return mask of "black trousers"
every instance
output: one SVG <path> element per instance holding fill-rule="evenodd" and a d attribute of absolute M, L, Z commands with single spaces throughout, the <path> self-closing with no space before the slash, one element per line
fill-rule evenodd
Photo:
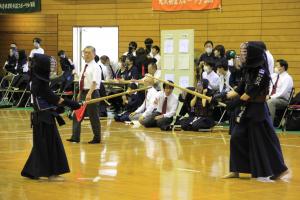
<path fill-rule="evenodd" d="M 86 111 L 88 114 L 94 136 L 93 139 L 96 140 L 101 140 L 101 127 L 99 117 L 99 103 L 93 103 L 95 104 L 91 104 L 87 105 L 86 110 Z M 82 120 L 78 122 L 76 119 L 76 117 L 73 117 L 73 130 L 71 139 L 80 141 L 81 125 Z M 100 97 L 99 90 L 95 90 L 92 94 L 92 99 L 98 98 Z M 87 94 L 88 90 L 84 90 L 81 94 L 80 100 L 84 101 Z"/>
<path fill-rule="evenodd" d="M 51 79 L 50 88 L 54 90 L 58 89 L 59 86 L 60 92 L 63 92 L 64 91 L 73 83 L 74 77 L 72 74 L 72 72 L 64 72 L 62 75 L 52 80 Z"/>
<path fill-rule="evenodd" d="M 68 162 L 62 141 L 54 118 L 52 114 L 47 111 L 43 111 L 41 112 L 33 112 L 32 116 L 33 136 L 33 146 L 31 152 L 21 173 L 22 176 L 27 177 L 32 179 L 36 179 L 40 177 L 48 177 L 54 175 L 58 175 L 70 172 Z"/>
<path fill-rule="evenodd" d="M 172 123 L 173 119 L 173 117 L 169 118 L 162 118 L 158 120 L 155 120 L 155 117 L 159 115 L 161 115 L 161 113 L 154 111 L 151 115 L 145 118 L 142 124 L 146 127 L 158 127 L 162 129 L 162 130 L 166 130 L 167 127 Z"/>
<path fill-rule="evenodd" d="M 200 129 L 208 129 L 214 126 L 214 120 L 210 118 L 206 117 L 200 117 L 191 116 L 184 118 L 180 120 L 180 124 L 182 129 L 186 131 L 198 131 Z"/>
<path fill-rule="evenodd" d="M 28 74 L 26 73 L 24 74 L 20 74 L 15 77 L 12 83 L 12 86 L 17 88 L 24 89 L 26 88 L 27 83 L 28 83 L 30 78 Z M 22 88 L 19 87 L 22 86 Z"/>
<path fill-rule="evenodd" d="M 272 124 L 269 114 L 264 121 L 256 121 L 255 119 L 251 119 L 247 118 L 243 122 L 235 124 L 232 128 L 230 143 L 230 171 L 233 172 L 246 173 L 250 173 L 254 178 L 261 177 L 266 177 L 274 175 L 278 175 L 287 170 L 287 168 L 284 162 L 279 140 L 276 134 Z"/>

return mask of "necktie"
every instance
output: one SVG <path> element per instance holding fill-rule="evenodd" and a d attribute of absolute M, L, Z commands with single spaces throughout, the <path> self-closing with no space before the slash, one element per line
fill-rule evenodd
<path fill-rule="evenodd" d="M 167 109 L 167 97 L 165 97 L 162 108 L 162 114 L 165 114 Z"/>
<path fill-rule="evenodd" d="M 86 64 L 83 72 L 80 80 L 80 86 L 79 87 L 81 92 L 84 88 L 84 80 L 85 76 L 84 76 L 86 69 L 88 65 L 89 64 Z"/>
<path fill-rule="evenodd" d="M 145 75 L 145 68 L 143 63 L 142 65 L 142 77 L 146 76 Z"/>
<path fill-rule="evenodd" d="M 272 88 L 271 95 L 275 94 L 276 92 L 278 82 L 279 78 L 279 73 L 276 80 L 276 81 Z"/>
<path fill-rule="evenodd" d="M 226 91 L 226 86 L 227 88 L 226 83 L 226 79 L 224 75 L 224 79 L 223 82 L 224 80 L 223 87 L 223 91 Z"/>

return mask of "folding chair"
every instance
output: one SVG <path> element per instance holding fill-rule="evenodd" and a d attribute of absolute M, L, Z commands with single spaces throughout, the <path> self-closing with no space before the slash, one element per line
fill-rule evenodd
<path fill-rule="evenodd" d="M 14 90 L 12 90 L 12 85 L 13 81 L 16 76 L 16 75 L 11 73 L 10 75 L 12 75 L 12 80 L 10 81 L 8 86 L 7 89 L 4 89 L 2 90 L 4 93 L 0 102 L 0 107 L 3 108 L 9 107 L 13 106 L 13 103 L 10 102 L 12 98 L 12 94 L 9 99 L 9 94 L 14 92 Z"/>
<path fill-rule="evenodd" d="M 25 96 L 25 94 L 26 94 L 30 94 L 29 87 L 29 82 L 26 86 L 26 87 L 22 92 L 22 94 L 17 104 L 16 103 L 16 107 L 19 107 L 22 102 L 22 101 Z M 26 106 L 27 101 L 26 99 L 25 108 Z M 30 95 L 29 95 L 29 99 L 30 99 Z"/>
<path fill-rule="evenodd" d="M 29 97 L 26 102 L 24 107 L 29 107 L 31 102 L 30 99 L 31 101 L 31 95 L 29 95 Z"/>
<path fill-rule="evenodd" d="M 282 116 L 278 126 L 277 128 L 282 128 L 282 132 L 283 131 L 286 125 L 286 116 L 287 112 L 289 109 L 291 105 L 290 104 L 295 92 L 295 88 L 292 88 L 288 101 L 288 103 L 284 110 L 284 112 Z"/>
<path fill-rule="evenodd" d="M 17 75 L 11 74 L 12 76 L 12 80 L 10 81 L 8 86 L 7 89 L 4 89 L 4 94 L 2 98 L 1 102 L 9 100 L 8 99 L 9 93 L 11 92 L 12 86 L 13 81 L 16 76 Z"/>
<path fill-rule="evenodd" d="M 285 114 L 282 120 L 282 134 L 285 134 L 286 133 L 287 119 L 289 115 L 293 115 L 291 114 L 296 111 L 300 111 L 300 105 L 298 104 L 291 104 L 291 100 L 289 103 L 289 104 L 286 109 Z"/>

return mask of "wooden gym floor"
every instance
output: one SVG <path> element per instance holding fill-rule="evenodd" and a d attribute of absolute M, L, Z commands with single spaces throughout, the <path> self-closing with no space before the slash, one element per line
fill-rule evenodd
<path fill-rule="evenodd" d="M 300 199 L 300 135 L 291 134 L 279 136 L 282 146 L 286 162 L 291 171 L 290 178 L 274 182 L 260 182 L 245 175 L 240 179 L 225 180 L 220 178 L 228 172 L 229 146 L 228 132 L 204 133 L 182 132 L 162 132 L 155 128 L 151 129 L 139 128 L 107 120 L 101 120 L 103 143 L 99 145 L 91 145 L 86 143 L 93 137 L 87 120 L 83 122 L 81 144 L 69 143 L 65 141 L 71 135 L 71 121 L 66 119 L 67 125 L 59 128 L 64 144 L 70 166 L 71 172 L 63 176 L 67 179 L 63 182 L 49 182 L 45 180 L 30 180 L 20 176 L 20 172 L 30 152 L 32 144 L 32 135 L 29 120 L 29 111 L 6 109 L 0 109 L 0 200 L 46 200 L 50 199 L 77 200 L 164 200 L 214 199 L 221 200 L 231 199 L 236 200 L 246 199 L 257 200 L 275 200 Z"/>

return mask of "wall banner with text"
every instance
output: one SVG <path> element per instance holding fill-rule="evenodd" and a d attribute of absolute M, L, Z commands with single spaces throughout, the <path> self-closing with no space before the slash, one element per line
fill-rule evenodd
<path fill-rule="evenodd" d="M 0 13 L 28 13 L 41 11 L 41 0 L 1 0 L 0 3 Z"/>
<path fill-rule="evenodd" d="M 171 11 L 190 10 L 205 10 L 212 9 L 221 8 L 221 0 L 152 0 L 152 8 L 153 10 L 166 11 Z"/>

